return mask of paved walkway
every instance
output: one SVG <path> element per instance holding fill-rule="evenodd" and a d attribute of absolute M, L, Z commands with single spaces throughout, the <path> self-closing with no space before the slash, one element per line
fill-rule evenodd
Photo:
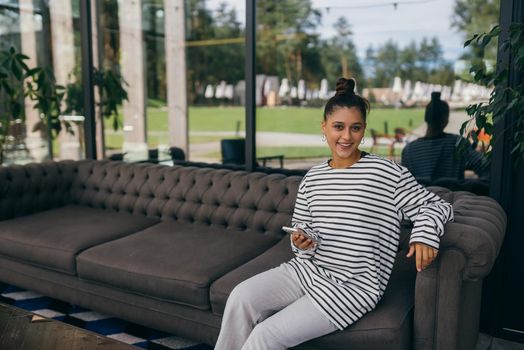
<path fill-rule="evenodd" d="M 310 134 L 285 133 L 279 132 L 257 132 L 257 145 L 271 147 L 287 147 L 294 146 L 299 147 L 303 146 L 318 147 L 328 146 L 321 139 L 321 134 L 319 130 L 318 135 Z M 220 152 L 220 141 L 191 144 L 190 149 L 190 158 L 195 160 L 212 161 L 217 161 L 217 159 L 210 159 L 205 157 L 205 155 L 214 152 Z M 444 131 L 451 133 L 459 133 L 462 123 L 469 118 L 464 111 L 451 111 L 448 125 Z M 244 131 L 237 135 L 235 132 L 191 132 L 191 136 L 212 136 L 235 137 L 245 137 Z M 415 139 L 424 136 L 427 128 L 425 122 L 410 133 L 410 138 Z M 370 137 L 366 137 L 364 141 L 363 147 L 371 147 L 373 142 Z M 403 145 L 398 145 L 397 152 L 403 147 Z M 286 158 L 286 166 L 291 161 Z M 378 139 L 380 141 L 387 141 Z"/>

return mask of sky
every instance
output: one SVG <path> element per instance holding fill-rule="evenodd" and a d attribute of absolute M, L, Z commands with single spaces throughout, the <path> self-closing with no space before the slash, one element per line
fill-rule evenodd
<path fill-rule="evenodd" d="M 353 40 L 357 48 L 359 57 L 364 58 L 366 50 L 370 44 L 376 47 L 381 45 L 390 39 L 398 43 L 401 48 L 407 45 L 413 40 L 420 42 L 423 37 L 437 37 L 442 45 L 445 59 L 454 62 L 463 52 L 463 43 L 465 39 L 462 35 L 451 28 L 451 19 L 455 0 L 318 0 L 311 0 L 314 8 L 319 9 L 322 14 L 322 23 L 317 29 L 322 38 L 330 38 L 336 33 L 333 24 L 339 17 L 344 16 L 351 25 L 353 33 Z M 208 0 L 207 5 L 212 9 L 216 8 L 220 2 L 224 2 L 238 10 L 238 19 L 244 24 L 245 10 L 245 0 Z M 396 11 L 393 5 L 395 1 L 397 4 Z"/>

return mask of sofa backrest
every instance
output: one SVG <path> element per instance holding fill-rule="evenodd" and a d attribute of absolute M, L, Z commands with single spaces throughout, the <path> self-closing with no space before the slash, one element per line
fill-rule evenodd
<path fill-rule="evenodd" d="M 238 230 L 247 230 L 265 234 L 283 235 L 281 225 L 289 225 L 294 205 L 296 194 L 301 177 L 275 174 L 252 173 L 219 169 L 143 164 L 132 164 L 121 162 L 85 160 L 77 163 L 78 173 L 73 182 L 71 190 L 71 202 L 75 204 L 159 218 L 163 220 L 172 220 L 210 225 Z"/>
<path fill-rule="evenodd" d="M 36 163 L 24 165 L 13 165 L 6 167 L 0 166 L 0 220 L 4 220 L 62 206 L 68 202 L 70 198 L 70 189 L 77 170 L 76 162 L 72 161 L 64 161 L 60 162 L 50 162 Z"/>

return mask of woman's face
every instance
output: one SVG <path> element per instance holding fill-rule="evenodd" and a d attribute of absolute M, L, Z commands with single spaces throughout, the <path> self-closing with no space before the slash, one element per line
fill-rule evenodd
<path fill-rule="evenodd" d="M 358 148 L 364 136 L 366 124 L 363 118 L 362 114 L 358 108 L 354 107 L 349 108 L 343 107 L 335 110 L 332 114 L 327 116 L 327 120 L 322 122 L 322 129 L 332 153 L 333 162 L 342 163 L 354 160 L 359 156 Z"/>

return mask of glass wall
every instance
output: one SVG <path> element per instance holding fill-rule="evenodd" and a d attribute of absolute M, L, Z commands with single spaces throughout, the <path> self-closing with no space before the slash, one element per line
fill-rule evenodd
<path fill-rule="evenodd" d="M 472 63 L 494 67 L 495 45 L 482 55 L 476 46 L 463 50 L 463 42 L 475 33 L 489 30 L 498 18 L 498 1 L 487 1 L 481 9 L 463 1 L 446 0 L 445 4 L 416 2 L 403 4 L 350 4 L 343 2 L 257 0 L 256 100 L 257 106 L 257 156 L 259 165 L 305 169 L 330 155 L 321 138 L 322 107 L 334 91 L 337 77 L 355 77 L 358 91 L 370 100 L 372 108 L 363 149 L 400 161 L 400 155 L 406 144 L 425 135 L 424 108 L 432 91 L 439 91 L 452 108 L 448 132 L 456 133 L 467 118 L 464 109 L 468 104 L 485 100 L 490 90 L 474 85 L 468 70 Z M 194 161 L 244 163 L 243 141 L 245 136 L 245 83 L 244 70 L 245 0 L 144 0 L 138 1 L 98 0 L 92 2 L 92 23 L 98 157 L 137 161 L 155 158 L 162 160 L 169 159 L 168 148 L 175 147 L 185 153 L 185 158 Z M 32 92 L 33 100 L 10 97 L 5 89 L 0 90 L 3 114 L 1 142 L 7 161 L 79 158 L 84 154 L 78 0 L 0 0 L 0 48 L 5 51 L 11 46 L 26 55 L 29 68 L 40 66 L 54 73 L 56 84 L 51 84 L 53 97 L 44 99 L 53 103 L 45 111 L 35 109 L 39 94 Z M 232 151 L 230 156 L 222 154 L 222 144 Z M 23 108 L 16 107 L 13 101 L 24 104 Z"/>
<path fill-rule="evenodd" d="M 188 85 L 190 160 L 197 161 L 243 164 L 245 155 L 243 144 L 245 135 L 245 106 L 244 54 L 245 8 L 243 2 L 235 1 L 211 1 L 193 0 L 186 2 L 187 87 Z M 224 155 L 220 144 L 224 144 Z"/>
<path fill-rule="evenodd" d="M 160 161 L 169 159 L 169 149 L 176 146 L 175 157 L 182 158 L 184 153 L 186 160 L 220 162 L 222 158 L 220 144 L 222 139 L 243 137 L 244 110 L 242 106 L 243 54 L 244 48 L 243 27 L 234 8 L 226 2 L 169 0 L 157 1 L 119 2 L 115 0 L 99 0 L 97 4 L 98 22 L 95 27 L 98 33 L 97 57 L 101 77 L 111 72 L 121 88 L 121 106 L 115 114 L 107 115 L 102 107 L 98 112 L 98 124 L 104 123 L 104 136 L 105 154 L 99 156 L 128 160 L 139 160 L 158 156 Z M 100 99 L 115 98 L 114 91 L 104 96 L 104 91 L 97 90 Z"/>
<path fill-rule="evenodd" d="M 257 158 L 270 166 L 279 167 L 283 155 L 285 168 L 307 168 L 329 156 L 328 146 L 321 140 L 322 107 L 333 94 L 338 77 L 354 77 L 357 82 L 357 91 L 371 102 L 371 112 L 362 149 L 400 162 L 403 148 L 410 142 L 426 135 L 424 108 L 430 102 L 431 91 L 441 92 L 441 98 L 451 106 L 451 113 L 445 133 L 459 134 L 461 124 L 469 119 L 464 108 L 472 103 L 487 101 L 491 89 L 472 84 L 473 78 L 469 72 L 470 65 L 482 63 L 494 67 L 496 42 L 483 57 L 475 46 L 464 49 L 462 43 L 475 34 L 489 31 L 498 21 L 498 1 L 486 1 L 482 6 L 464 1 L 418 2 L 393 4 L 385 3 L 355 4 L 344 1 L 325 2 L 312 0 L 289 1 L 261 0 L 256 2 L 257 14 Z"/>
<path fill-rule="evenodd" d="M 83 117 L 75 112 L 65 93 L 75 82 L 75 72 L 80 70 L 80 48 L 78 18 L 79 1 L 69 0 L 35 1 L 31 0 L 0 1 L 0 44 L 2 68 L 0 95 L 0 134 L 1 160 L 3 164 L 22 163 L 47 159 L 80 159 L 84 156 Z"/>

